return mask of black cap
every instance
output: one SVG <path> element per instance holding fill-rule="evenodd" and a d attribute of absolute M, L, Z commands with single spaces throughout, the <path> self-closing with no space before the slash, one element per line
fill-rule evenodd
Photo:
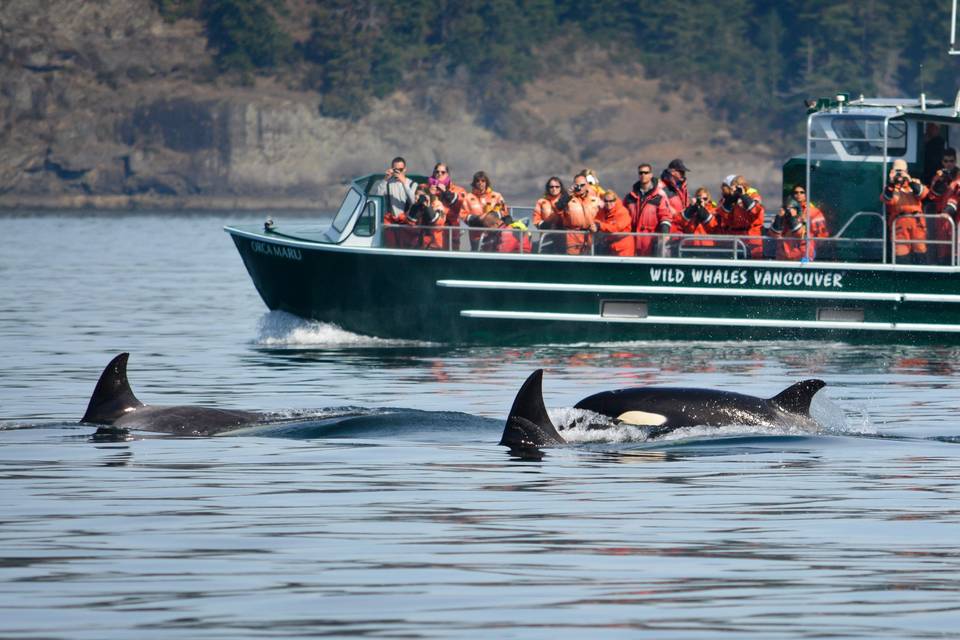
<path fill-rule="evenodd" d="M 682 160 L 678 158 L 671 161 L 668 165 L 668 169 L 672 169 L 684 172 L 689 172 L 689 170 L 684 164 Z"/>

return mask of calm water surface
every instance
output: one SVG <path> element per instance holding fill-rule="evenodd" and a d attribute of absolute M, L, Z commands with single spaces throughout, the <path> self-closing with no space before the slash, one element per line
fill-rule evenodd
<path fill-rule="evenodd" d="M 266 312 L 221 224 L 238 216 L 137 215 L 3 216 L 0 273 L 0 638 L 206 638 L 336 636 L 399 637 L 649 638 L 785 637 L 960 638 L 960 391 L 957 347 L 870 347 L 817 343 L 626 343 L 516 348 L 469 348 L 376 340 Z M 667 442 L 591 442 L 550 450 L 541 462 L 517 461 L 496 445 L 512 397 L 531 370 L 545 367 L 544 398 L 559 421 L 582 396 L 604 389 L 641 384 L 707 386 L 768 396 L 805 377 L 821 377 L 830 384 L 815 402 L 820 433 L 688 433 Z M 89 428 L 77 426 L 101 369 L 119 351 L 130 351 L 130 381 L 140 400 L 153 404 L 202 404 L 318 417 L 311 425 L 205 439 L 180 439 L 142 433 L 130 442 L 93 443 Z M 321 420 L 346 408 L 366 415 L 343 422 Z"/>

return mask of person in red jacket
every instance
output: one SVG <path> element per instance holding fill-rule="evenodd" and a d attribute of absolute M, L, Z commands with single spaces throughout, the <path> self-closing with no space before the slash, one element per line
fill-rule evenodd
<path fill-rule="evenodd" d="M 770 228 L 770 234 L 776 239 L 776 260 L 812 260 L 814 256 L 812 241 L 806 238 L 806 225 L 799 203 L 792 199 L 777 214 Z"/>
<path fill-rule="evenodd" d="M 920 264 L 926 262 L 926 226 L 925 219 L 919 215 L 922 211 L 922 201 L 928 190 L 919 180 L 909 175 L 906 160 L 898 159 L 894 161 L 888 177 L 888 182 L 883 191 L 880 198 L 884 204 L 891 233 L 896 261 Z"/>
<path fill-rule="evenodd" d="M 624 197 L 623 204 L 630 214 L 633 231 L 642 234 L 669 233 L 672 223 L 672 213 L 668 205 L 666 193 L 664 194 L 657 181 L 653 179 L 653 166 L 644 162 L 638 166 L 638 180 L 633 186 L 631 192 Z M 654 255 L 657 237 L 649 235 L 636 236 L 635 243 L 636 247 L 635 254 L 639 256 Z M 661 243 L 658 253 L 665 253 L 665 243 Z"/>
<path fill-rule="evenodd" d="M 941 162 L 942 166 L 933 176 L 930 183 L 925 210 L 934 213 L 947 215 L 932 221 L 931 227 L 932 237 L 941 242 L 934 245 L 934 252 L 937 264 L 949 264 L 951 256 L 951 240 L 954 248 L 957 243 L 957 225 L 960 221 L 957 209 L 957 201 L 960 194 L 960 173 L 957 166 L 957 151 L 953 148 L 946 148 L 943 153 Z"/>
<path fill-rule="evenodd" d="M 496 212 L 488 212 L 483 219 L 483 226 L 489 230 L 484 232 L 481 241 L 481 251 L 505 253 L 520 253 L 522 245 L 522 253 L 530 253 L 532 249 L 530 237 L 525 225 L 521 222 L 514 222 L 511 216 L 507 215 L 501 218 Z"/>
<path fill-rule="evenodd" d="M 445 228 L 438 248 L 446 250 L 460 250 L 460 233 L 459 229 L 462 209 L 465 203 L 465 189 L 453 183 L 447 163 L 439 162 L 435 165 L 432 175 L 427 179 L 432 199 L 438 202 L 443 211 L 443 216 Z"/>
<path fill-rule="evenodd" d="M 688 235 L 703 236 L 716 232 L 718 226 L 717 205 L 712 199 L 709 190 L 703 186 L 696 190 L 693 202 L 681 212 L 679 216 L 674 215 L 674 231 Z M 699 239 L 684 240 L 684 247 L 711 247 L 716 245 L 712 239 Z"/>
<path fill-rule="evenodd" d="M 636 243 L 633 236 L 616 234 L 630 233 L 632 226 L 632 220 L 629 212 L 619 199 L 618 195 L 612 190 L 606 190 L 602 197 L 602 204 L 591 228 L 595 232 L 600 232 L 604 234 L 597 238 L 597 253 L 604 255 L 634 256 Z"/>
<path fill-rule="evenodd" d="M 681 218 L 682 214 L 690 205 L 690 201 L 686 176 L 688 170 L 681 159 L 673 159 L 662 173 L 660 179 L 660 186 L 667 197 L 668 205 L 673 215 L 673 223 L 672 232 L 679 233 L 682 222 Z"/>
<path fill-rule="evenodd" d="M 747 183 L 743 176 L 731 175 L 726 178 L 721 186 L 722 196 L 718 212 L 720 218 L 718 228 L 718 232 L 724 235 L 740 236 L 740 240 L 746 247 L 748 257 L 758 259 L 763 257 L 762 231 L 765 213 L 760 194 Z"/>

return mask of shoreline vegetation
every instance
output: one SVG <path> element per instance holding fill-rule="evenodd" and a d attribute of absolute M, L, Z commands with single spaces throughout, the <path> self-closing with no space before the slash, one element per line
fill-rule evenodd
<path fill-rule="evenodd" d="M 100 0 L 11 0 L 0 4 L 0 149 L 0 209 L 72 209 L 334 209 L 352 177 L 383 170 L 391 157 L 402 154 L 417 171 L 426 171 L 439 159 L 451 165 L 456 183 L 466 184 L 474 171 L 485 170 L 511 205 L 530 206 L 550 174 L 568 179 L 583 167 L 595 170 L 604 185 L 623 191 L 633 183 L 637 162 L 652 162 L 658 170 L 678 156 L 692 168 L 691 184 L 716 190 L 725 174 L 743 174 L 769 200 L 778 200 L 781 162 L 802 152 L 803 100 L 848 91 L 851 95 L 926 96 L 953 102 L 960 60 L 946 56 L 950 16 L 943 0 L 916 0 L 909 6 L 852 0 L 664 0 L 641 8 L 623 0 L 604 0 L 589 6 L 568 0 Z"/>

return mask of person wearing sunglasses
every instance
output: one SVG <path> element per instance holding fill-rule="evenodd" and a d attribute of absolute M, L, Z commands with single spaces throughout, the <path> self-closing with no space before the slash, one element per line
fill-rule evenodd
<path fill-rule="evenodd" d="M 509 215 L 509 210 L 501 194 L 493 190 L 491 180 L 484 171 L 479 171 L 474 174 L 471 184 L 471 191 L 466 193 L 464 200 L 464 210 L 461 215 L 468 226 L 484 227 L 483 217 L 488 213 L 493 212 L 502 218 Z M 471 250 L 476 251 L 479 247 L 481 233 L 471 231 L 469 235 L 471 246 Z"/>
<path fill-rule="evenodd" d="M 681 214 L 690 204 L 686 174 L 690 171 L 681 159 L 677 158 L 671 161 L 660 177 L 660 185 L 667 197 L 669 207 L 674 214 L 672 232 L 679 232 L 682 225 Z"/>
<path fill-rule="evenodd" d="M 635 256 L 635 241 L 632 236 L 619 234 L 630 234 L 632 223 L 630 214 L 614 190 L 605 190 L 602 199 L 602 204 L 591 228 L 592 231 L 601 233 L 596 240 L 597 253 L 604 255 Z"/>
<path fill-rule="evenodd" d="M 417 185 L 406 174 L 406 162 L 404 158 L 397 156 L 391 162 L 391 167 L 384 173 L 384 178 L 375 184 L 372 191 L 372 195 L 383 196 L 386 201 L 384 216 L 384 223 L 388 225 L 415 225 L 416 220 L 406 215 L 415 202 Z M 393 226 L 384 230 L 384 241 L 386 246 L 404 248 L 415 248 L 418 242 L 418 235 L 416 230 L 407 230 Z"/>
<path fill-rule="evenodd" d="M 780 209 L 770 227 L 770 234 L 775 240 L 776 260 L 812 260 L 814 256 L 813 246 L 806 238 L 806 227 L 800 204 L 792 198 Z"/>
<path fill-rule="evenodd" d="M 654 177 L 652 164 L 643 163 L 638 166 L 638 179 L 634 184 L 630 193 L 624 197 L 623 204 L 630 214 L 633 231 L 641 234 L 670 233 L 673 215 L 668 205 L 667 197 Z M 646 256 L 665 252 L 664 242 L 657 251 L 657 238 L 652 235 L 637 235 L 635 239 L 635 255 Z"/>
<path fill-rule="evenodd" d="M 569 231 L 589 231 L 600 208 L 601 202 L 599 197 L 591 187 L 587 179 L 586 173 L 581 171 L 574 178 L 574 182 L 567 199 L 560 199 L 557 204 L 561 214 L 564 228 Z M 566 254 L 571 255 L 590 254 L 592 247 L 592 236 L 588 233 L 567 233 L 566 238 Z"/>
<path fill-rule="evenodd" d="M 442 209 L 444 224 L 448 229 L 443 233 L 439 248 L 446 250 L 460 250 L 460 232 L 448 228 L 453 227 L 459 227 L 465 199 L 465 190 L 458 185 L 454 184 L 447 163 L 438 162 L 427 182 L 431 195 L 434 208 Z"/>
<path fill-rule="evenodd" d="M 563 229 L 563 220 L 557 204 L 566 193 L 563 183 L 558 177 L 554 176 L 548 179 L 545 185 L 543 196 L 536 201 L 532 217 L 533 224 L 542 231 Z M 541 233 L 539 247 L 539 253 L 550 253 L 561 254 L 566 253 L 566 236 L 561 233 Z"/>

